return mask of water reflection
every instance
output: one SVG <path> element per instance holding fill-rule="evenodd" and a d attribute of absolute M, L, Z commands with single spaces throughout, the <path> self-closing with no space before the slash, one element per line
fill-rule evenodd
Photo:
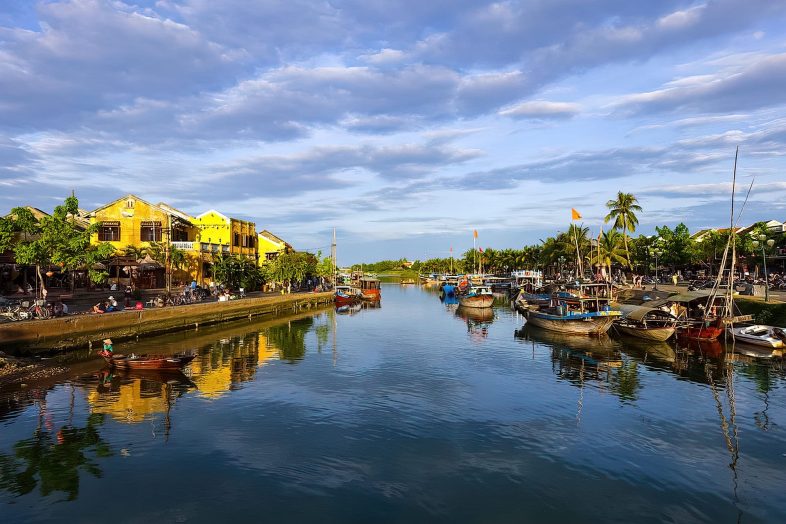
<path fill-rule="evenodd" d="M 467 308 L 460 305 L 455 310 L 455 315 L 465 321 L 467 328 L 467 333 L 472 340 L 479 341 L 488 337 L 489 326 L 493 323 L 495 316 L 493 308 Z"/>
<path fill-rule="evenodd" d="M 87 401 L 93 413 L 107 415 L 120 422 L 131 423 L 139 423 L 156 414 L 164 414 L 167 437 L 171 429 L 170 410 L 176 399 L 197 388 L 196 384 L 179 370 L 166 372 L 150 370 L 144 371 L 127 371 L 117 372 L 109 368 L 104 368 L 96 374 L 80 379 L 77 383 L 87 390 Z"/>
<path fill-rule="evenodd" d="M 38 486 L 41 495 L 46 496 L 58 492 L 65 493 L 67 500 L 74 500 L 78 497 L 80 485 L 80 470 L 97 478 L 101 477 L 102 472 L 97 459 L 112 456 L 112 450 L 99 433 L 99 428 L 104 422 L 104 415 L 99 413 L 88 414 L 84 425 L 78 425 L 74 422 L 75 392 L 71 385 L 70 407 L 67 421 L 61 425 L 55 422 L 53 416 L 48 409 L 46 398 L 37 400 L 38 409 L 37 424 L 31 437 L 20 440 L 14 444 L 12 454 L 0 453 L 0 489 L 18 497 L 33 492 Z"/>

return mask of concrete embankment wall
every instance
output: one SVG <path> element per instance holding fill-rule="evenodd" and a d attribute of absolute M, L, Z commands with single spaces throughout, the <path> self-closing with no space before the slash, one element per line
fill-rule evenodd
<path fill-rule="evenodd" d="M 120 340 L 141 335 L 196 328 L 201 325 L 266 315 L 273 317 L 294 313 L 332 303 L 333 293 L 302 293 L 304 294 L 281 295 L 242 299 L 234 301 L 202 303 L 182 306 L 125 311 L 106 314 L 93 314 L 73 315 L 55 319 L 24 321 L 0 324 L 0 350 L 10 353 L 15 352 L 33 353 L 87 346 L 91 342 L 98 342 L 105 338 Z"/>

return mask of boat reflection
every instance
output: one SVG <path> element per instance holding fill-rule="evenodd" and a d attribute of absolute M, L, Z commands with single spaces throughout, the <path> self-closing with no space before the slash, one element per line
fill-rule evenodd
<path fill-rule="evenodd" d="M 467 308 L 460 305 L 455 309 L 455 315 L 466 322 L 467 331 L 471 339 L 476 340 L 482 340 L 488 336 L 488 329 L 495 319 L 495 314 L 493 308 Z"/>

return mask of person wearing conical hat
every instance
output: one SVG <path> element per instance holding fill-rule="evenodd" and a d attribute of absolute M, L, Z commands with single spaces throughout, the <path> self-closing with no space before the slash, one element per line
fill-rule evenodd
<path fill-rule="evenodd" d="M 113 354 L 113 344 L 111 339 L 108 338 L 103 340 L 103 348 L 100 352 L 101 355 L 105 357 L 111 358 Z"/>

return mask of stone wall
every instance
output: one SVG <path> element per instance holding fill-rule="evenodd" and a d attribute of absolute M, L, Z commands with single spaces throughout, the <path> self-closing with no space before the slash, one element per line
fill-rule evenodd
<path fill-rule="evenodd" d="M 333 303 L 333 293 L 299 293 L 295 294 L 243 299 L 225 302 L 211 302 L 172 307 L 124 311 L 105 314 L 83 314 L 44 320 L 24 321 L 0 324 L 0 350 L 7 352 L 20 352 L 28 354 L 79 347 L 85 347 L 92 343 L 98 343 L 105 338 L 111 338 L 115 341 L 147 334 L 196 328 L 203 325 L 243 318 L 250 318 L 264 315 L 275 316 L 293 313 Z"/>

